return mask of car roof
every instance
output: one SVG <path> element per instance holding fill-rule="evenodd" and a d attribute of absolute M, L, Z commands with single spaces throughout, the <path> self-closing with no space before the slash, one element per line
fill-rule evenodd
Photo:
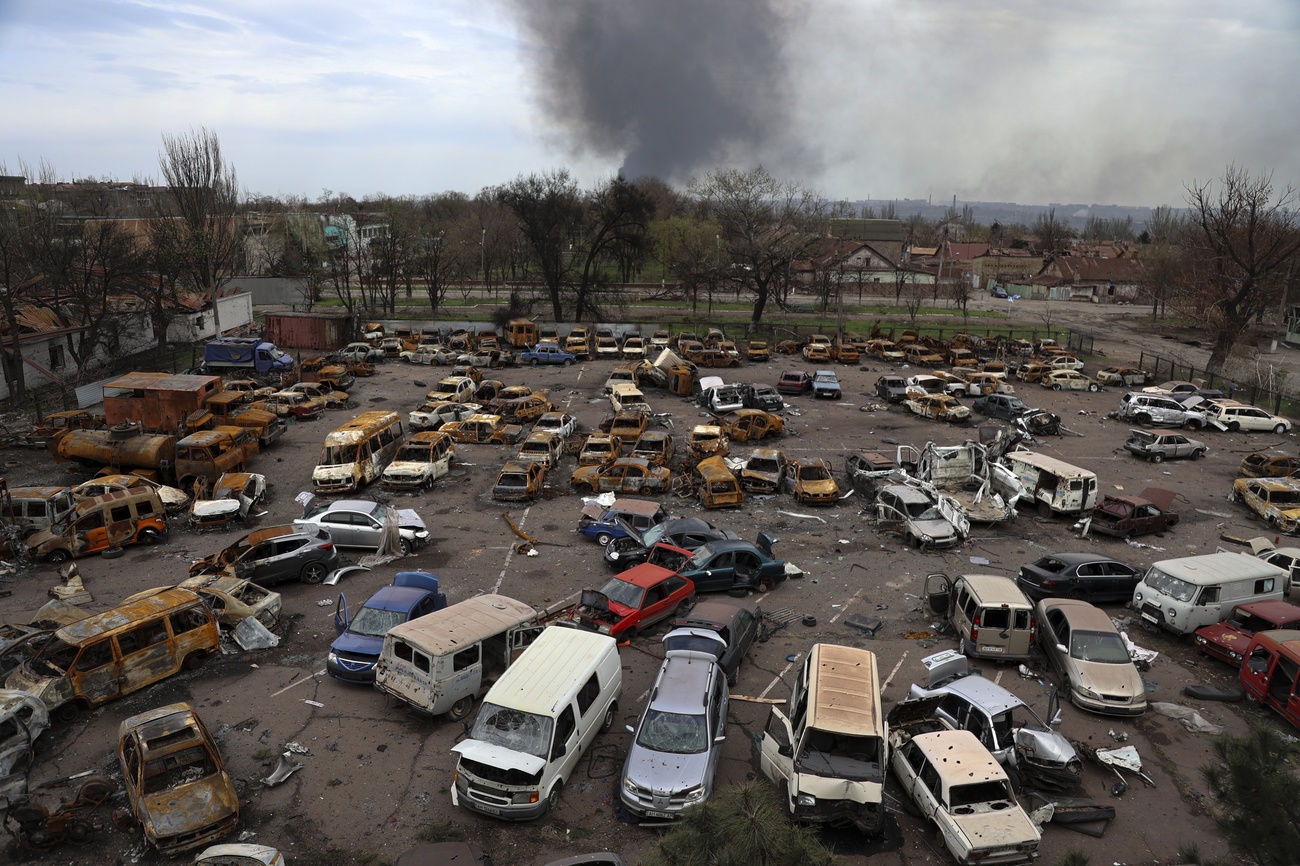
<path fill-rule="evenodd" d="M 1006 774 L 992 755 L 973 733 L 963 730 L 946 730 L 915 735 L 912 740 L 916 746 L 930 761 L 948 785 L 961 784 L 970 784 L 1007 779 Z"/>
<path fill-rule="evenodd" d="M 984 604 L 998 604 L 1002 603 L 1017 604 L 1028 607 L 1028 601 L 1016 585 L 1013 579 L 999 575 L 975 574 L 964 574 L 960 577 L 974 592 L 978 593 Z"/>
<path fill-rule="evenodd" d="M 940 692 L 949 692 L 963 697 L 994 715 L 1025 705 L 1023 701 L 1007 689 L 980 675 L 969 675 L 957 679 L 929 691 Z"/>
<path fill-rule="evenodd" d="M 701 624 L 706 623 L 713 627 L 729 626 L 739 610 L 746 609 L 757 618 L 761 613 L 761 609 L 756 602 L 748 598 L 706 597 L 695 604 L 688 613 L 675 619 L 677 623 Z"/>
<path fill-rule="evenodd" d="M 429 590 L 421 587 L 405 586 L 386 586 L 380 588 L 365 602 L 364 606 L 376 609 L 391 611 L 410 611 L 421 599 L 434 594 Z"/>
<path fill-rule="evenodd" d="M 1300 618 L 1300 606 L 1281 600 L 1266 600 L 1239 604 L 1236 609 L 1277 621 L 1290 621 Z"/>
<path fill-rule="evenodd" d="M 1121 562 L 1109 556 L 1087 552 L 1061 552 L 1048 554 L 1046 558 L 1055 559 L 1068 566 L 1097 562 Z"/>
<path fill-rule="evenodd" d="M 1061 611 L 1065 616 L 1071 628 L 1110 633 L 1117 633 L 1117 629 L 1106 612 L 1083 600 L 1051 598 L 1040 603 L 1045 611 L 1049 608 Z"/>
<path fill-rule="evenodd" d="M 676 573 L 669 569 L 649 563 L 642 563 L 620 574 L 616 575 L 614 579 L 629 583 L 640 588 L 646 588 L 656 585 Z"/>
<path fill-rule="evenodd" d="M 700 715 L 707 708 L 709 679 L 717 666 L 713 660 L 707 660 L 695 654 L 667 655 L 662 665 L 650 699 L 650 706 L 658 710 L 683 714 Z"/>

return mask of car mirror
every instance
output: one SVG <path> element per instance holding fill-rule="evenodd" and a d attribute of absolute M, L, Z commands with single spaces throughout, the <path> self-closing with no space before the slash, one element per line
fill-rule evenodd
<path fill-rule="evenodd" d="M 777 749 L 778 755 L 785 757 L 792 757 L 793 753 L 792 746 L 788 744 L 780 744 Z"/>
<path fill-rule="evenodd" d="M 1059 708 L 1056 713 L 1052 717 L 1049 726 L 1053 729 L 1059 728 L 1063 720 L 1063 716 Z"/>
<path fill-rule="evenodd" d="M 723 743 L 726 739 L 726 735 L 719 735 L 714 738 L 713 743 L 718 744 Z"/>
<path fill-rule="evenodd" d="M 628 734 L 633 734 L 635 733 L 634 729 L 632 725 L 626 725 L 625 728 Z"/>
<path fill-rule="evenodd" d="M 1064 655 L 1068 655 L 1068 648 L 1064 644 L 1058 643 L 1056 646 L 1056 650 L 1060 653 Z"/>

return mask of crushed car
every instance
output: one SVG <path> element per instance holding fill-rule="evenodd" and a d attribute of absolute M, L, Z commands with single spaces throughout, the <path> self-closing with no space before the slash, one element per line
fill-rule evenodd
<path fill-rule="evenodd" d="M 198 529 L 205 529 L 223 527 L 236 520 L 247 521 L 265 514 L 263 508 L 270 496 L 270 485 L 265 476 L 257 473 L 224 473 L 213 486 L 210 498 L 197 499 L 191 504 L 189 513 L 191 525 Z"/>
<path fill-rule="evenodd" d="M 1176 525 L 1180 515 L 1169 510 L 1176 495 L 1173 491 L 1156 488 L 1146 488 L 1138 495 L 1105 496 L 1102 502 L 1092 511 L 1089 531 L 1124 538 L 1162 532 Z"/>

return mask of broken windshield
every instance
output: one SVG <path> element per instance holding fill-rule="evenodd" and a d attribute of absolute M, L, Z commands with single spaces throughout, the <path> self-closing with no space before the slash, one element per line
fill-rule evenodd
<path fill-rule="evenodd" d="M 883 782 L 883 772 L 880 759 L 881 751 L 881 740 L 877 737 L 852 736 L 835 732 L 810 729 L 805 735 L 795 765 L 796 771 L 824 777 L 854 781 Z"/>

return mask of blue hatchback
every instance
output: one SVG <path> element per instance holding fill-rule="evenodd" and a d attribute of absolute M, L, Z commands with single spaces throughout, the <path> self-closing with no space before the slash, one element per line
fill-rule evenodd
<path fill-rule="evenodd" d="M 327 660 L 327 671 L 332 677 L 349 682 L 374 683 L 376 666 L 387 633 L 391 627 L 447 607 L 446 595 L 439 591 L 438 575 L 415 571 L 396 573 L 392 585 L 380 589 L 351 617 L 345 595 L 340 593 L 336 606 L 335 627 L 338 635 L 331 645 Z"/>

